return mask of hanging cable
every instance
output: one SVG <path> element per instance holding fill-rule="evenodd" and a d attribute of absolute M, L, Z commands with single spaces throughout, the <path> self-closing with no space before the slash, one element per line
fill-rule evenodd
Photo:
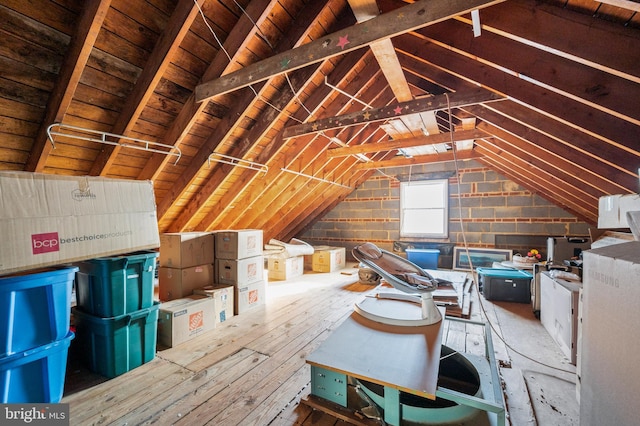
<path fill-rule="evenodd" d="M 453 135 L 452 113 L 448 93 L 444 93 L 447 101 L 448 121 L 454 160 L 454 165 L 456 173 L 456 178 L 459 199 L 458 204 L 459 213 L 458 218 L 460 225 L 461 233 L 469 264 L 470 272 L 473 276 L 474 270 L 471 256 L 470 256 L 462 219 L 461 194 L 460 173 L 457 156 L 457 150 Z M 500 335 L 488 316 L 476 285 L 476 290 L 482 313 L 494 334 L 503 342 L 505 346 L 515 353 L 535 363 L 546 367 L 552 369 L 564 372 L 570 374 L 574 374 L 573 372 L 541 362 L 519 351 L 512 346 Z"/>

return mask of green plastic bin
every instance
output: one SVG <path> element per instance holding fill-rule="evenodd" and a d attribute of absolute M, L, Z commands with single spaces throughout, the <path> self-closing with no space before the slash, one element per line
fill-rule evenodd
<path fill-rule="evenodd" d="M 153 303 L 154 279 L 158 252 L 152 251 L 141 251 L 117 256 L 92 259 L 77 263 L 79 270 L 76 274 L 76 292 L 77 306 L 81 308 L 83 312 L 106 318 L 114 317 L 135 312 L 151 307 Z"/>
<path fill-rule="evenodd" d="M 86 313 L 75 307 L 72 310 L 76 328 L 76 340 L 74 344 L 78 346 L 78 355 L 80 359 L 90 370 L 106 377 L 111 378 L 121 375 L 154 359 L 156 350 L 158 316 L 160 303 L 156 301 L 151 308 L 143 309 L 132 313 L 110 318 L 103 318 Z"/>

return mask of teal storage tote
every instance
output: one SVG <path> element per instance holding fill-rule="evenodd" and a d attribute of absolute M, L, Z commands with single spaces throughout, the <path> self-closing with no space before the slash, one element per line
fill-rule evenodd
<path fill-rule="evenodd" d="M 70 342 L 74 337 L 73 333 L 68 331 L 67 335 L 62 339 L 23 352 L 0 358 L 0 403 L 59 403 L 63 395 L 68 351 Z"/>
<path fill-rule="evenodd" d="M 153 303 L 154 279 L 158 252 L 152 251 L 142 251 L 133 253 L 110 257 L 97 258 L 78 263 L 79 270 L 76 276 L 76 293 L 77 305 L 86 313 L 106 318 L 119 316 L 151 307 Z"/>
<path fill-rule="evenodd" d="M 157 324 L 160 303 L 156 301 L 151 308 L 142 309 L 132 313 L 109 318 L 104 318 L 88 314 L 75 307 L 72 310 L 76 328 L 76 335 L 77 353 L 81 360 L 92 371 L 109 378 L 118 376 L 154 359 L 155 355 L 157 339 Z"/>
<path fill-rule="evenodd" d="M 44 345 L 65 338 L 70 328 L 69 314 L 71 307 L 71 297 L 74 278 L 78 268 L 74 267 L 55 267 L 41 269 L 31 272 L 0 277 L 0 358 Z"/>
<path fill-rule="evenodd" d="M 424 269 L 438 269 L 438 260 L 440 252 L 438 249 L 406 249 L 407 257 L 409 261 L 415 264 Z"/>

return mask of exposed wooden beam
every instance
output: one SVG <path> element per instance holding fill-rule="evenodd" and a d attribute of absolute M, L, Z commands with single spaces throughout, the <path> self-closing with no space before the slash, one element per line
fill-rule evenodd
<path fill-rule="evenodd" d="M 417 113 L 471 105 L 505 99 L 499 95 L 482 88 L 472 90 L 428 97 L 406 102 L 394 103 L 382 108 L 360 111 L 340 116 L 323 119 L 286 128 L 282 137 L 289 138 L 322 131 L 354 125 L 391 119 Z"/>
<path fill-rule="evenodd" d="M 55 86 L 49 98 L 44 119 L 41 123 L 25 168 L 26 171 L 41 172 L 44 168 L 52 147 L 48 139 L 47 129 L 49 125 L 63 120 L 77 87 L 98 35 L 111 4 L 111 0 L 91 0 L 86 2 L 76 32 L 72 38 Z"/>
<path fill-rule="evenodd" d="M 376 161 L 361 163 L 355 167 L 359 170 L 387 168 L 423 164 L 446 162 L 458 160 L 474 159 L 482 157 L 472 149 L 458 151 L 454 156 L 454 152 L 449 151 L 445 153 L 440 153 L 410 157 L 397 158 L 383 161 Z"/>
<path fill-rule="evenodd" d="M 112 130 L 114 134 L 126 135 L 134 127 L 147 103 L 170 63 L 174 51 L 178 49 L 194 20 L 198 15 L 198 9 L 192 0 L 181 0 L 172 14 L 165 30 L 157 42 L 152 53 L 134 87 L 115 123 Z M 103 176 L 107 174 L 117 155 L 120 150 L 120 146 L 108 145 L 102 145 L 102 149 L 96 159 L 89 174 Z"/>
<path fill-rule="evenodd" d="M 453 132 L 449 132 L 426 136 L 398 139 L 385 141 L 373 144 L 366 144 L 346 147 L 334 148 L 327 150 L 327 157 L 335 157 L 374 152 L 388 151 L 405 148 L 451 142 L 487 137 L 489 135 L 480 129 L 472 129 Z"/>
<path fill-rule="evenodd" d="M 215 80 L 204 82 L 196 87 L 195 95 L 198 102 L 250 85 L 276 75 L 280 75 L 305 66 L 367 46 L 371 43 L 421 28 L 443 20 L 481 8 L 497 4 L 504 0 L 487 1 L 483 0 L 420 0 L 392 12 L 380 15 L 365 22 L 321 38 L 299 47 L 258 62 Z"/>

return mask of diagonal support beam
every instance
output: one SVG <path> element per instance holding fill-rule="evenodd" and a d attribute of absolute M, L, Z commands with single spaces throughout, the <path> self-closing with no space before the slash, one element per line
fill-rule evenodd
<path fill-rule="evenodd" d="M 391 104 L 382 108 L 366 110 L 297 125 L 286 128 L 283 134 L 284 138 L 298 137 L 306 134 L 371 122 L 386 120 L 417 113 L 471 105 L 506 99 L 501 96 L 485 89 L 480 88 L 474 90 L 434 96 L 410 101 Z"/>
<path fill-rule="evenodd" d="M 447 162 L 458 160 L 477 159 L 483 156 L 474 150 L 463 150 L 457 152 L 455 155 L 451 152 L 424 155 L 408 158 L 404 157 L 387 160 L 362 163 L 355 166 L 356 169 L 363 170 L 398 167 L 422 164 L 429 164 Z"/>
<path fill-rule="evenodd" d="M 453 132 L 449 132 L 426 136 L 391 140 L 372 144 L 373 143 L 345 147 L 335 148 L 327 150 L 327 157 L 338 157 L 366 153 L 388 151 L 405 148 L 443 143 L 455 142 L 459 141 L 484 138 L 489 136 L 487 133 L 479 129 L 472 129 Z"/>
<path fill-rule="evenodd" d="M 212 81 L 204 82 L 196 87 L 195 92 L 196 101 L 201 102 L 221 94 L 228 93 L 266 79 L 367 46 L 372 43 L 421 28 L 473 10 L 501 3 L 503 0 L 488 1 L 484 0 L 421 0 L 396 10 L 379 16 L 341 31 L 336 32 L 286 52 L 278 54 Z"/>

